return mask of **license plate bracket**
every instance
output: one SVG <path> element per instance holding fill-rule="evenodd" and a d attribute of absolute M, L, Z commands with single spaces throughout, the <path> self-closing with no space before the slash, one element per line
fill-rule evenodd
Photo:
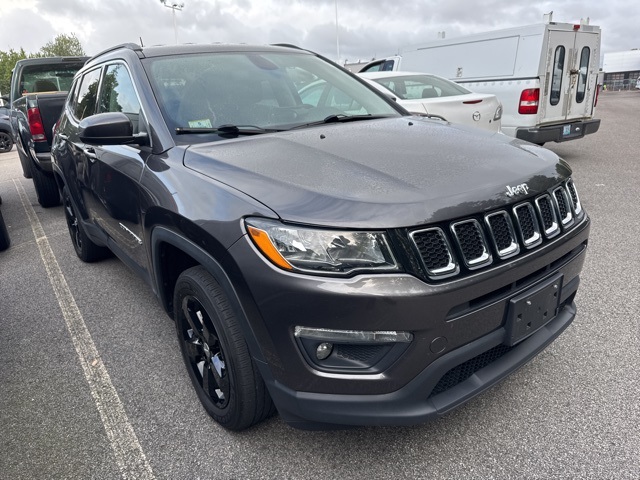
<path fill-rule="evenodd" d="M 534 286 L 509 300 L 505 325 L 506 334 L 504 343 L 509 346 L 515 345 L 534 333 L 556 316 L 560 299 L 563 275 L 559 274 Z"/>

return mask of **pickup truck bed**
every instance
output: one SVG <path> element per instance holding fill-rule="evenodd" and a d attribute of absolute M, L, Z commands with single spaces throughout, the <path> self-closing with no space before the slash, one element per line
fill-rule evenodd
<path fill-rule="evenodd" d="M 60 204 L 59 192 L 52 172 L 51 153 L 52 130 L 60 115 L 67 96 L 67 92 L 75 74 L 86 61 L 88 57 L 47 57 L 21 60 L 17 62 L 12 75 L 10 98 L 6 99 L 10 102 L 11 108 L 10 112 L 11 124 L 24 176 L 33 179 L 36 192 L 40 205 L 44 207 L 52 207 Z"/>

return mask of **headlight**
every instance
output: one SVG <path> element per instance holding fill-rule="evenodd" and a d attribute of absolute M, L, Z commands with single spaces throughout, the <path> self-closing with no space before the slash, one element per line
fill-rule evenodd
<path fill-rule="evenodd" d="M 260 219 L 246 219 L 246 225 L 249 235 L 261 253 L 276 265 L 286 270 L 313 273 L 329 273 L 343 275 L 362 270 L 394 271 L 398 269 L 384 232 L 336 231 L 286 225 L 276 221 Z"/>
<path fill-rule="evenodd" d="M 494 120 L 496 120 L 496 121 L 501 119 L 503 111 L 503 108 L 501 104 L 500 104 L 496 110 L 495 114 L 494 115 Z"/>

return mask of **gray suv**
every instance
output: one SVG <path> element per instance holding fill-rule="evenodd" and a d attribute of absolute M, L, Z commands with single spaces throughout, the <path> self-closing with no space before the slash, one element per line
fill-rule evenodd
<path fill-rule="evenodd" d="M 568 165 L 549 150 L 499 134 L 483 133 L 423 117 L 415 117 L 344 69 L 313 53 L 290 46 L 205 45 L 143 47 L 131 44 L 115 47 L 90 59 L 76 76 L 54 136 L 52 156 L 73 246 L 82 261 L 95 261 L 113 252 L 148 283 L 175 325 L 186 369 L 204 409 L 221 425 L 234 431 L 249 427 L 277 410 L 285 421 L 299 428 L 323 428 L 339 425 L 410 425 L 433 419 L 484 391 L 529 361 L 567 328 L 576 315 L 575 297 L 586 252 L 590 221 L 582 206 Z M 312 95 L 300 95 L 313 82 L 324 85 Z"/>

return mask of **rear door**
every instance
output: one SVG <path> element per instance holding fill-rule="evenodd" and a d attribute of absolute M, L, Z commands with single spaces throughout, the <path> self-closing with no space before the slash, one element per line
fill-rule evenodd
<path fill-rule="evenodd" d="M 555 123 L 590 118 L 593 112 L 593 106 L 599 66 L 599 56 L 600 35 L 599 30 L 593 32 L 564 30 L 550 30 L 546 64 L 547 68 L 544 85 L 544 95 L 542 101 L 542 123 Z"/>

